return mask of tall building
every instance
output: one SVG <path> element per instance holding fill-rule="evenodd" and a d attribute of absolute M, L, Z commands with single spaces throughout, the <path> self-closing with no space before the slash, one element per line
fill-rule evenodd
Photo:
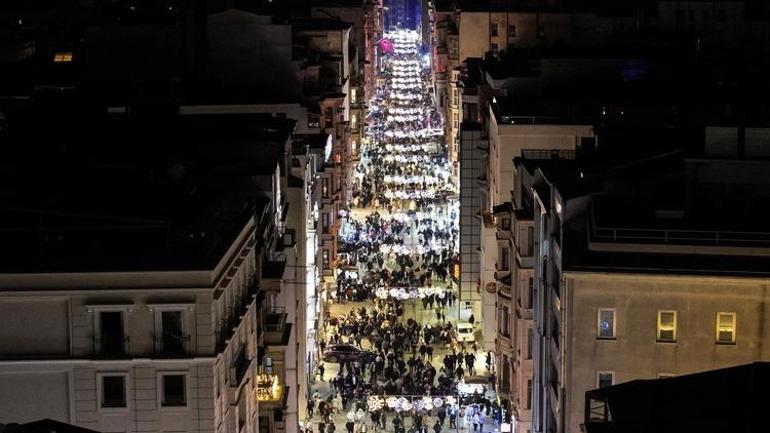
<path fill-rule="evenodd" d="M 766 348 L 770 332 L 762 320 L 768 300 L 764 288 L 767 253 L 763 221 L 767 212 L 762 199 L 767 178 L 762 169 L 768 131 L 763 128 L 708 128 L 705 150 L 689 158 L 685 152 L 668 152 L 651 157 L 624 153 L 600 162 L 565 158 L 558 153 L 545 159 L 518 158 L 517 163 L 517 192 L 531 195 L 534 219 L 533 357 L 534 369 L 532 431 L 578 432 L 584 419 L 585 391 L 637 379 L 647 379 L 692 373 L 768 359 Z"/>
<path fill-rule="evenodd" d="M 498 372 L 498 390 L 501 397 L 509 402 L 511 412 L 519 430 L 525 432 L 530 429 L 533 382 L 532 347 L 533 341 L 534 237 L 533 210 L 532 201 L 527 192 L 517 188 L 518 178 L 513 158 L 544 156 L 574 157 L 577 150 L 596 141 L 593 124 L 584 119 L 567 116 L 561 118 L 519 109 L 506 98 L 501 98 L 490 105 L 488 118 L 489 146 L 483 157 L 482 166 L 486 168 L 485 182 L 480 185 L 480 193 L 487 204 L 481 211 L 483 223 L 480 232 L 480 279 L 482 287 L 489 288 L 482 291 L 484 316 L 498 319 L 485 322 L 484 335 L 495 336 Z"/>

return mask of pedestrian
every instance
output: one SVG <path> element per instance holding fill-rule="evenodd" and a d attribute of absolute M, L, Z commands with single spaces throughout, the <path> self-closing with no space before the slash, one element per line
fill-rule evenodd
<path fill-rule="evenodd" d="M 437 409 L 436 414 L 437 418 L 440 423 L 442 427 L 443 426 L 445 421 L 446 415 L 446 409 L 443 405 Z M 441 380 L 441 379 L 442 378 L 438 379 Z"/>
<path fill-rule="evenodd" d="M 455 428 L 456 430 L 457 426 L 456 422 L 458 411 L 457 406 L 454 404 L 449 407 L 448 413 L 449 411 L 449 427 L 451 428 Z"/>
<path fill-rule="evenodd" d="M 471 312 L 471 316 L 470 314 L 468 321 L 471 325 L 474 325 L 475 321 L 475 318 L 473 314 Z"/>
<path fill-rule="evenodd" d="M 345 424 L 347 432 L 348 433 L 354 433 L 354 423 L 350 421 L 347 421 Z"/>
<path fill-rule="evenodd" d="M 315 402 L 313 398 L 309 398 L 308 400 L 307 398 L 307 409 L 308 417 L 311 418 L 313 417 L 313 414 L 315 406 Z"/>
<path fill-rule="evenodd" d="M 323 382 L 325 381 L 324 376 L 325 368 L 323 362 L 321 362 L 318 367 L 318 375 L 320 376 L 320 380 Z"/>
<path fill-rule="evenodd" d="M 334 423 L 333 422 L 329 422 L 327 425 L 327 433 L 335 433 L 336 427 Z"/>
<path fill-rule="evenodd" d="M 326 433 L 326 425 L 324 421 L 322 420 L 323 421 L 319 421 L 318 428 L 319 433 Z"/>
<path fill-rule="evenodd" d="M 433 427 L 433 429 L 434 433 L 440 433 L 441 431 L 441 425 L 439 421 L 436 421 L 436 422 Z"/>

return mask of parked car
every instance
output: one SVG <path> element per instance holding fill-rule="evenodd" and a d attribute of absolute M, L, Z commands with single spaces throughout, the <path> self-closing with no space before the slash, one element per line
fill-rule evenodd
<path fill-rule="evenodd" d="M 352 362 L 354 361 L 369 362 L 376 358 L 376 354 L 372 352 L 363 350 L 349 344 L 335 344 L 326 347 L 323 354 L 323 361 L 335 363 L 338 362 Z"/>
<path fill-rule="evenodd" d="M 457 342 L 475 342 L 475 336 L 474 329 L 473 325 L 467 322 L 460 322 L 456 324 L 457 336 Z"/>

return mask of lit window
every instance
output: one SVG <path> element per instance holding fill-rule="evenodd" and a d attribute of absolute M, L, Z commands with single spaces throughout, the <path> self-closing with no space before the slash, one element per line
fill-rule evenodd
<path fill-rule="evenodd" d="M 677 315 L 676 311 L 658 311 L 657 334 L 657 340 L 664 342 L 676 342 L 676 327 Z"/>
<path fill-rule="evenodd" d="M 736 334 L 736 314 L 731 312 L 717 312 L 716 335 L 716 341 L 720 344 L 731 344 L 735 343 Z"/>
<path fill-rule="evenodd" d="M 54 56 L 53 61 L 56 63 L 67 63 L 72 62 L 73 56 L 72 52 L 57 52 Z"/>
<path fill-rule="evenodd" d="M 598 371 L 597 374 L 597 388 L 603 388 L 611 386 L 614 384 L 614 372 L 610 371 Z"/>
<path fill-rule="evenodd" d="M 597 333 L 598 339 L 615 339 L 615 309 L 599 309 L 598 314 Z"/>
<path fill-rule="evenodd" d="M 356 129 L 357 127 L 357 120 L 358 120 L 356 115 L 354 114 L 352 115 L 351 116 L 351 128 Z"/>
<path fill-rule="evenodd" d="M 352 89 L 351 90 L 351 101 L 350 101 L 352 104 L 356 104 L 357 102 L 357 90 L 358 89 L 354 88 Z"/>

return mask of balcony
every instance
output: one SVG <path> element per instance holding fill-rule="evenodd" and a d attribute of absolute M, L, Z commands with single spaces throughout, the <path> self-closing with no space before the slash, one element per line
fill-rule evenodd
<path fill-rule="evenodd" d="M 170 332 L 163 332 L 162 334 L 154 336 L 154 356 L 161 358 L 175 358 L 188 357 L 192 356 L 190 348 L 191 344 L 191 336 L 187 334 L 174 333 Z"/>
<path fill-rule="evenodd" d="M 262 262 L 261 283 L 261 287 L 265 290 L 280 291 L 281 284 L 286 268 L 286 255 L 281 253 L 282 254 L 274 254 L 270 257 L 266 257 Z"/>
<path fill-rule="evenodd" d="M 251 360 L 248 357 L 246 347 L 242 347 L 239 353 L 234 360 L 230 369 L 230 386 L 238 388 L 246 375 L 251 364 Z"/>
<path fill-rule="evenodd" d="M 104 358 L 108 359 L 113 358 L 125 358 L 129 356 L 130 351 L 129 349 L 130 337 L 126 336 L 121 338 L 121 337 L 106 339 L 99 338 L 95 336 L 93 339 L 93 353 L 95 358 Z"/>
<path fill-rule="evenodd" d="M 265 334 L 265 343 L 269 345 L 279 346 L 283 346 L 287 345 L 291 334 L 292 323 L 286 323 L 287 315 L 283 307 L 274 307 L 264 311 L 263 315 L 264 319 L 263 319 Z"/>

